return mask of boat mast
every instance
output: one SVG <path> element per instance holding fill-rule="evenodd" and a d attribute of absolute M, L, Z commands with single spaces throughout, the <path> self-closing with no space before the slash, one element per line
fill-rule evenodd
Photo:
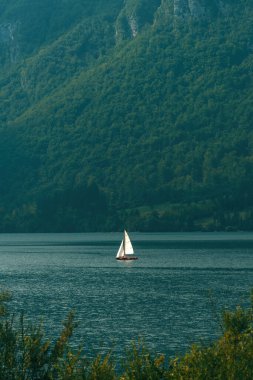
<path fill-rule="evenodd" d="M 125 229 L 124 231 L 123 243 L 123 247 L 124 257 L 125 255 Z"/>

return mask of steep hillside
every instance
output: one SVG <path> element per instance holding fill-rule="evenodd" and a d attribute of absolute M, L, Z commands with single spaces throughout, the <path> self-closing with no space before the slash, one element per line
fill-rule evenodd
<path fill-rule="evenodd" d="M 253 55 L 253 6 L 250 1 L 164 0 L 144 0 L 76 1 L 74 8 L 69 1 L 44 2 L 42 6 L 33 1 L 7 1 L 1 5 L 0 32 L 1 65 L 0 78 L 1 93 L 0 164 L 0 211 L 2 215 L 0 225 L 1 231 L 77 231 L 122 229 L 123 224 L 132 229 L 153 230 L 192 230 L 253 229 L 253 203 L 251 195 L 253 186 L 252 121 L 253 84 L 252 79 Z M 26 23 L 27 14 L 32 15 Z"/>

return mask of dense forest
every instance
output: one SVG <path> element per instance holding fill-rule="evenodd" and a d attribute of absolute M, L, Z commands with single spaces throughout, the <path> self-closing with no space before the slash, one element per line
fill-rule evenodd
<path fill-rule="evenodd" d="M 45 0 L 41 2 L 26 0 L 2 0 L 0 6 L 0 232 L 69 231 L 108 231 L 126 228 L 142 231 L 228 231 L 253 229 L 253 127 L 253 5 L 251 0 L 195 1 L 179 0 L 75 0 Z"/>

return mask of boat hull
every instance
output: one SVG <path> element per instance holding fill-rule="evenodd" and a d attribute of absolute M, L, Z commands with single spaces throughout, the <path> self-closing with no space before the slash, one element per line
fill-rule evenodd
<path fill-rule="evenodd" d="M 136 260 L 139 258 L 135 257 L 120 257 L 115 259 L 125 261 L 132 260 Z"/>

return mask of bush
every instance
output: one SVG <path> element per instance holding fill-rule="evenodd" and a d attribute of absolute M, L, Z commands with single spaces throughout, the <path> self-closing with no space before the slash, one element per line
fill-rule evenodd
<path fill-rule="evenodd" d="M 223 316 L 223 326 L 224 332 L 222 337 L 208 347 L 203 347 L 193 346 L 188 354 L 180 359 L 177 358 L 171 362 L 171 368 L 168 374 L 168 379 L 192 379 L 196 380 L 200 379 L 211 380 L 215 379 L 228 380 L 248 380 L 253 380 L 253 327 L 252 323 L 253 319 L 253 301 L 250 309 L 244 309 L 238 306 L 235 311 L 224 311 Z"/>
<path fill-rule="evenodd" d="M 88 360 L 84 355 L 81 348 L 73 352 L 69 344 L 69 340 L 75 327 L 73 311 L 68 314 L 59 337 L 55 340 L 50 340 L 46 337 L 41 324 L 26 326 L 22 313 L 19 320 L 7 312 L 7 303 L 11 297 L 10 292 L 1 292 L 0 297 L 0 380 L 172 380 L 212 380 L 216 379 L 225 380 L 253 380 L 253 295 L 252 299 L 252 306 L 248 308 L 237 307 L 235 311 L 223 311 L 223 335 L 212 344 L 206 347 L 194 345 L 183 357 L 173 359 L 167 366 L 164 355 L 154 355 L 146 348 L 144 343 L 140 341 L 131 345 L 126 351 L 126 355 L 121 365 L 114 360 L 110 352 L 104 356 L 98 355 L 93 359 Z"/>

